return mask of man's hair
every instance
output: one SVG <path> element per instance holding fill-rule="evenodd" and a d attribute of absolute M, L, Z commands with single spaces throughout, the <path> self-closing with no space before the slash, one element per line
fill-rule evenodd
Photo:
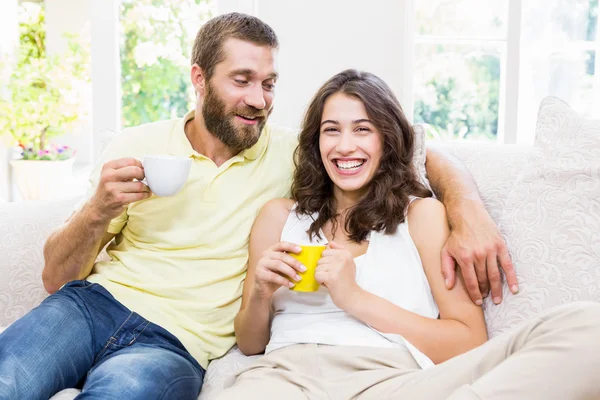
<path fill-rule="evenodd" d="M 384 81 L 370 73 L 353 70 L 346 70 L 334 76 L 319 89 L 313 98 L 306 113 L 295 154 L 295 171 L 291 191 L 292 198 L 297 202 L 296 213 L 307 215 L 319 214 L 307 232 L 311 238 L 319 235 L 320 230 L 330 219 L 336 228 L 338 216 L 333 191 L 334 184 L 327 173 L 320 155 L 319 142 L 321 120 L 326 100 L 335 93 L 342 93 L 360 100 L 363 104 L 370 119 L 382 136 L 383 142 L 382 154 L 379 167 L 368 186 L 365 195 L 349 210 L 344 228 L 352 241 L 359 242 L 364 241 L 372 230 L 389 234 L 395 233 L 398 225 L 404 221 L 410 195 L 421 197 L 430 197 L 432 193 L 420 183 L 412 164 L 414 149 L 414 132 L 394 94 Z"/>
<path fill-rule="evenodd" d="M 197 33 L 192 52 L 191 61 L 191 65 L 196 64 L 202 69 L 207 80 L 209 80 L 213 74 L 216 65 L 225 59 L 223 45 L 227 39 L 234 38 L 260 45 L 268 46 L 272 48 L 277 48 L 279 44 L 276 34 L 271 27 L 258 18 L 245 14 L 236 12 L 218 16 L 210 20 L 203 25 Z"/>

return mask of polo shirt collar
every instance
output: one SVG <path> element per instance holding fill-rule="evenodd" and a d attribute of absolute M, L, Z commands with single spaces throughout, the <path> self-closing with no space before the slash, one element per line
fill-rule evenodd
<path fill-rule="evenodd" d="M 192 157 L 205 157 L 194 150 L 186 135 L 184 130 L 186 123 L 194 118 L 195 114 L 195 110 L 191 110 L 184 115 L 175 125 L 170 138 L 168 146 L 168 153 L 175 156 Z M 265 126 L 257 143 L 249 149 L 244 150 L 234 157 L 242 157 L 249 160 L 255 160 L 266 148 L 268 143 L 269 129 Z"/>

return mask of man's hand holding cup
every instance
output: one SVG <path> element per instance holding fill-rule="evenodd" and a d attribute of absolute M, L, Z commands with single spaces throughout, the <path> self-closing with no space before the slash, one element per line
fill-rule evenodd
<path fill-rule="evenodd" d="M 91 200 L 91 204 L 98 214 L 100 218 L 110 220 L 118 216 L 122 213 L 126 206 L 134 202 L 146 199 L 150 197 L 152 193 L 147 185 L 141 182 L 145 177 L 144 169 L 141 162 L 134 158 L 123 158 L 110 161 L 103 165 L 98 186 L 95 194 Z"/>

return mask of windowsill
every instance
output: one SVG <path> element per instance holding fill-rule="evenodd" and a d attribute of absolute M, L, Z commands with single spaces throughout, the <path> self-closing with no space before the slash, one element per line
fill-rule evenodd
<path fill-rule="evenodd" d="M 89 177 L 93 167 L 93 164 L 81 164 L 75 163 L 73 166 L 72 176 L 68 180 L 63 182 L 60 196 L 55 199 L 65 199 L 83 196 L 87 191 L 89 183 Z M 13 182 L 12 189 L 12 202 L 19 202 L 23 201 L 15 184 Z"/>

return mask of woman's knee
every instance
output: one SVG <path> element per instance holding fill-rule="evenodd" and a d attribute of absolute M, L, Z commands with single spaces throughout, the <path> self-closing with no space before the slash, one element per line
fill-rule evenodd
<path fill-rule="evenodd" d="M 553 332 L 559 333 L 568 331 L 581 340 L 588 338 L 595 342 L 600 346 L 600 341 L 597 340 L 600 335 L 600 303 L 589 301 L 581 301 L 562 305 L 553 309 L 541 318 Z"/>

